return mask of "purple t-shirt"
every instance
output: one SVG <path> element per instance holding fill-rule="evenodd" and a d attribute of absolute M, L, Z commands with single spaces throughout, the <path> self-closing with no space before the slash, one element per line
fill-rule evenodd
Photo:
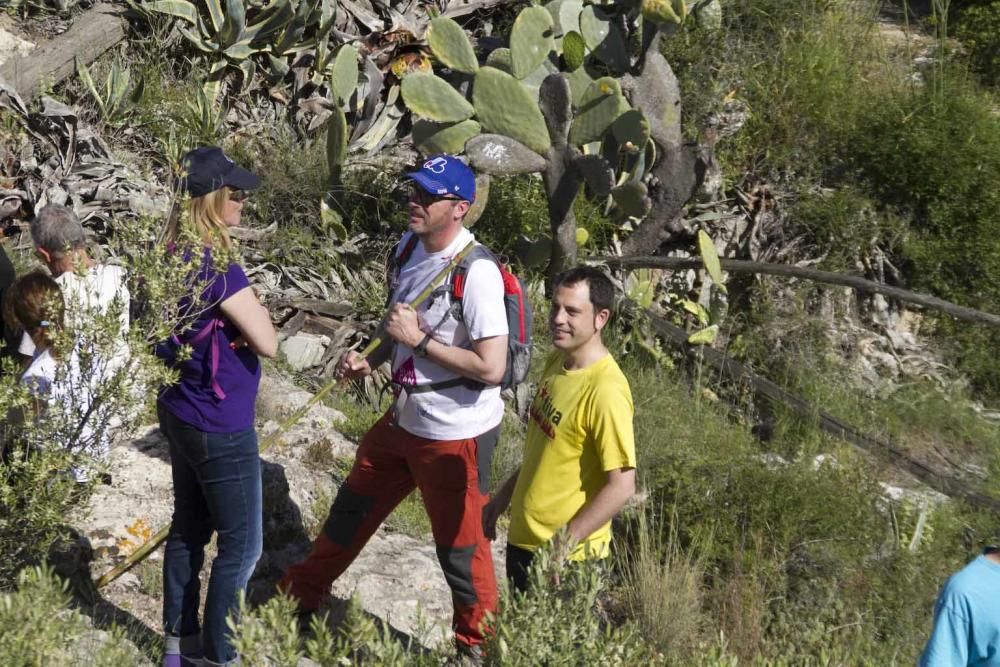
<path fill-rule="evenodd" d="M 248 429 L 254 425 L 255 405 L 261 372 L 258 356 L 245 345 L 235 350 L 230 348 L 230 343 L 241 336 L 237 327 L 225 317 L 218 305 L 250 284 L 244 270 L 237 264 L 230 264 L 223 274 L 213 267 L 211 249 L 206 248 L 199 274 L 199 283 L 206 285 L 198 307 L 204 311 L 196 322 L 179 337 L 184 343 L 192 339 L 214 319 L 223 320 L 224 326 L 193 345 L 191 358 L 177 365 L 181 381 L 162 390 L 158 401 L 181 421 L 205 432 L 214 433 L 232 433 Z M 215 373 L 215 381 L 225 394 L 225 400 L 217 396 L 212 383 L 212 336 L 217 337 L 218 362 Z M 188 305 L 182 302 L 182 310 Z"/>

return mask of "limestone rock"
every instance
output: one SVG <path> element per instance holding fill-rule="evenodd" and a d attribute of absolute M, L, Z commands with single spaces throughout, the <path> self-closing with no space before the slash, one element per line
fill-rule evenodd
<path fill-rule="evenodd" d="M 11 58 L 24 57 L 28 55 L 35 46 L 33 43 L 29 42 L 6 30 L 0 28 L 0 64 L 2 64 Z"/>
<path fill-rule="evenodd" d="M 320 363 L 330 343 L 330 338 L 323 335 L 300 333 L 283 340 L 280 345 L 281 351 L 290 367 L 295 370 L 303 370 Z"/>

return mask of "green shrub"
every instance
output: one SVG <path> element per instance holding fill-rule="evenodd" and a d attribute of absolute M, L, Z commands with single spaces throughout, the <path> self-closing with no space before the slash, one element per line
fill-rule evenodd
<path fill-rule="evenodd" d="M 36 667 L 70 667 L 83 664 L 99 667 L 117 667 L 121 665 L 139 664 L 144 659 L 134 647 L 125 640 L 121 631 L 113 628 L 110 633 L 98 633 L 80 612 L 70 607 L 70 600 L 66 584 L 46 568 L 26 568 L 18 574 L 16 591 L 0 594 L 0 622 L 4 630 L 0 633 L 0 664 Z"/>
<path fill-rule="evenodd" d="M 969 63 L 984 85 L 1000 89 L 1000 0 L 986 1 L 958 10 L 952 35 L 959 40 L 968 54 Z"/>
<path fill-rule="evenodd" d="M 496 621 L 496 630 L 485 645 L 488 664 L 519 666 L 538 665 L 630 665 L 647 663 L 651 658 L 635 627 L 630 624 L 614 626 L 602 622 L 596 607 L 599 595 L 606 585 L 606 575 L 600 563 L 589 561 L 564 565 L 555 564 L 546 548 L 536 551 L 529 575 L 530 585 L 526 593 L 514 593 L 507 598 Z M 555 573 L 559 573 L 559 583 L 552 583 Z"/>
<path fill-rule="evenodd" d="M 994 100 L 957 76 L 945 73 L 946 81 L 900 98 L 895 111 L 868 118 L 865 130 L 853 144 L 851 159 L 873 193 L 890 210 L 910 219 L 910 231 L 900 250 L 905 258 L 907 274 L 917 288 L 970 307 L 992 310 L 1000 299 L 1000 237 L 995 233 L 1000 226 L 1000 119 L 990 110 Z M 982 328 L 940 317 L 936 324 L 941 335 L 959 339 L 955 359 L 958 368 L 969 376 L 975 388 L 993 397 L 1000 392 L 1000 370 L 994 362 L 1000 339 L 993 331 L 984 336 Z"/>

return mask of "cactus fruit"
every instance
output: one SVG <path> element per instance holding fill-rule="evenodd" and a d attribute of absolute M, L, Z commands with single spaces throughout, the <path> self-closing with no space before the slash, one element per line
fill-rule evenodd
<path fill-rule="evenodd" d="M 456 122 L 468 119 L 476 112 L 473 106 L 451 85 L 436 75 L 428 73 L 411 73 L 402 80 L 401 89 L 405 105 L 421 116 L 434 121 L 443 123 Z M 503 107 L 505 101 L 499 101 L 499 106 Z"/>
<path fill-rule="evenodd" d="M 594 195 L 601 197 L 608 196 L 615 184 L 613 168 L 609 162 L 600 155 L 591 154 L 578 157 L 573 163 Z"/>
<path fill-rule="evenodd" d="M 538 172 L 544 170 L 547 161 L 542 156 L 520 143 L 509 137 L 495 134 L 481 134 L 470 139 L 464 147 L 470 164 L 477 172 L 501 176 Z"/>
<path fill-rule="evenodd" d="M 516 79 L 498 69 L 490 67 L 482 67 L 476 72 L 473 90 L 473 103 L 477 118 L 487 130 L 514 138 L 538 153 L 543 154 L 548 150 L 551 144 L 544 119 L 538 106 L 524 86 Z M 404 79 L 404 98 L 406 81 Z"/>
<path fill-rule="evenodd" d="M 603 77 L 594 83 L 583 96 L 577 115 L 572 124 L 569 134 L 569 143 L 578 146 L 597 141 L 604 135 L 619 116 L 629 109 L 628 104 L 621 93 L 621 88 L 617 81 L 607 77 Z"/>
<path fill-rule="evenodd" d="M 466 120 L 455 123 L 438 123 L 424 119 L 420 119 L 413 123 L 412 136 L 414 145 L 425 155 L 431 155 L 440 153 L 455 154 L 462 152 L 468 140 L 480 133 L 481 127 L 479 123 L 474 120 Z"/>
<path fill-rule="evenodd" d="M 348 129 L 345 114 L 339 106 L 335 106 L 327 123 L 327 143 L 326 147 L 328 167 L 330 172 L 330 183 L 333 188 L 339 187 L 342 168 L 347 152 Z"/>
<path fill-rule="evenodd" d="M 475 224 L 485 211 L 489 197 L 491 178 L 489 174 L 477 174 L 475 178 L 476 188 L 476 196 L 463 220 L 463 225 L 467 228 L 471 227 Z"/>
<path fill-rule="evenodd" d="M 479 66 L 474 50 L 464 30 L 452 19 L 445 17 L 438 17 L 431 21 L 427 31 L 426 38 L 433 54 L 442 63 L 453 70 L 470 74 L 474 74 Z"/>
<path fill-rule="evenodd" d="M 642 182 L 630 181 L 611 190 L 611 195 L 620 211 L 627 216 L 641 218 L 648 214 L 652 206 L 652 202 L 647 195 L 647 188 Z"/>
<path fill-rule="evenodd" d="M 565 34 L 562 45 L 564 61 L 568 70 L 573 71 L 583 66 L 585 56 L 586 46 L 583 36 L 573 30 Z"/>
<path fill-rule="evenodd" d="M 510 47 L 512 62 L 512 73 L 516 79 L 523 79 L 538 68 L 548 57 L 554 46 L 552 17 L 543 7 L 532 6 L 521 11 L 514 22 L 510 37 Z"/>
<path fill-rule="evenodd" d="M 351 97 L 357 87 L 358 75 L 358 49 L 352 45 L 344 44 L 338 51 L 332 67 L 330 86 L 334 96 L 334 103 L 338 106 L 344 105 Z"/>
<path fill-rule="evenodd" d="M 618 117 L 612 125 L 612 131 L 616 140 L 626 151 L 638 151 L 644 149 L 650 137 L 650 127 L 649 122 L 641 112 L 635 109 L 630 109 Z"/>
<path fill-rule="evenodd" d="M 513 69 L 511 54 L 510 49 L 506 48 L 497 48 L 489 53 L 486 60 L 486 65 L 495 68 L 512 75 Z"/>

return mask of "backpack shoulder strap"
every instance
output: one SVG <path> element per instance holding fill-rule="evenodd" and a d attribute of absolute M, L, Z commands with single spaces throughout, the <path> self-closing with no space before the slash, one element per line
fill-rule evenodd
<path fill-rule="evenodd" d="M 387 308 L 397 287 L 399 275 L 404 265 L 408 262 L 416 248 L 419 238 L 414 234 L 407 232 L 394 246 L 388 258 L 386 266 L 386 279 L 388 287 L 388 291 L 386 303 Z"/>
<path fill-rule="evenodd" d="M 459 302 L 463 299 L 466 284 L 467 274 L 473 262 L 482 259 L 488 259 L 492 261 L 499 267 L 500 263 L 498 259 L 493 252 L 481 244 L 477 244 L 456 266 L 453 271 L 451 277 L 451 291 L 452 297 L 455 302 Z"/>

